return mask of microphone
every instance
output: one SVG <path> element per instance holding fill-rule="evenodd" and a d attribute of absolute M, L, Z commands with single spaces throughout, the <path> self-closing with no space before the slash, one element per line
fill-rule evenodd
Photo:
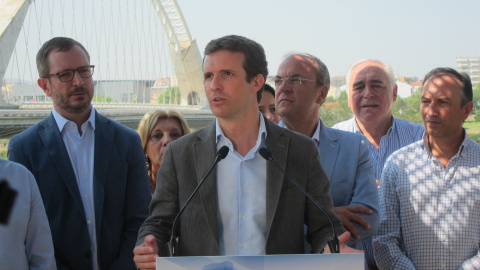
<path fill-rule="evenodd" d="M 214 162 L 206 174 L 203 178 L 199 183 L 192 193 L 176 216 L 173 223 L 171 237 L 169 242 L 167 243 L 170 257 L 173 257 L 175 253 L 174 247 L 176 244 L 176 240 L 175 233 L 177 221 L 192 199 L 204 182 L 218 162 L 225 158 L 228 154 L 229 150 L 228 146 L 222 146 L 218 151 L 215 159 Z"/>
<path fill-rule="evenodd" d="M 310 195 L 299 183 L 289 176 L 281 166 L 277 163 L 272 154 L 269 150 L 263 147 L 259 151 L 260 155 L 265 159 L 272 162 L 277 168 L 281 170 L 284 175 L 298 188 L 300 189 L 304 195 L 313 202 L 315 206 L 321 210 L 327 217 L 331 226 L 333 234 L 333 239 L 327 242 L 330 249 L 331 253 L 340 253 L 340 247 L 339 240 L 337 236 L 335 228 L 331 219 L 329 215 L 322 205 L 319 204 L 314 197 Z"/>

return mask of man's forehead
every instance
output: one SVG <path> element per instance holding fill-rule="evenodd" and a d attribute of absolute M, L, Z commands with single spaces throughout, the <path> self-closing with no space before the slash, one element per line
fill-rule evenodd
<path fill-rule="evenodd" d="M 441 87 L 446 87 L 461 90 L 462 86 L 462 84 L 460 80 L 451 74 L 442 73 L 433 76 L 428 79 L 425 83 L 423 87 L 425 89 Z"/>
<path fill-rule="evenodd" d="M 312 59 L 303 55 L 292 55 L 285 59 L 281 64 L 277 72 L 277 76 L 284 76 L 301 75 L 298 73 L 304 73 L 315 72 L 316 68 L 315 63 Z"/>
<path fill-rule="evenodd" d="M 238 67 L 243 67 L 244 61 L 245 61 L 245 57 L 244 53 L 240 52 L 234 52 L 227 50 L 219 50 L 209 54 L 205 56 L 203 63 L 203 67 L 205 70 L 206 64 L 210 67 L 217 67 L 217 68 L 221 66 L 222 69 L 232 69 Z"/>
<path fill-rule="evenodd" d="M 376 81 L 387 82 L 388 80 L 388 75 L 385 71 L 382 65 L 379 64 L 374 62 L 367 62 L 361 64 L 353 69 L 351 73 L 351 80 L 353 83 L 363 81 L 370 81 L 374 82 Z"/>

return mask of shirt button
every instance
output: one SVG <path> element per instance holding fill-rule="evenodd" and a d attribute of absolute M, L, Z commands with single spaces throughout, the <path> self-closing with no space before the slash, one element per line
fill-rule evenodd
<path fill-rule="evenodd" d="M 82 196 L 86 199 L 89 197 L 86 195 Z"/>
<path fill-rule="evenodd" d="M 445 242 L 446 241 L 446 237 L 444 235 L 441 239 L 442 242 Z"/>
<path fill-rule="evenodd" d="M 446 266 L 445 262 L 444 264 L 443 262 L 441 265 L 442 268 L 445 268 Z"/>
<path fill-rule="evenodd" d="M 78 142 L 77 145 L 80 146 L 81 144 L 81 142 Z"/>
<path fill-rule="evenodd" d="M 84 173 L 85 169 L 83 168 L 81 168 L 80 172 L 81 170 L 81 173 Z"/>
<path fill-rule="evenodd" d="M 242 187 L 242 191 L 245 192 L 247 190 L 246 187 Z"/>
<path fill-rule="evenodd" d="M 447 211 L 443 211 L 443 214 L 447 214 Z"/>
<path fill-rule="evenodd" d="M 247 217 L 244 215 L 242 216 L 242 220 L 246 220 Z"/>
<path fill-rule="evenodd" d="M 244 242 L 242 245 L 242 248 L 246 248 L 246 244 Z"/>
<path fill-rule="evenodd" d="M 90 224 L 92 222 L 89 220 L 87 220 L 87 224 Z"/>
<path fill-rule="evenodd" d="M 245 161 L 242 161 L 242 165 L 245 165 Z"/>
<path fill-rule="evenodd" d="M 444 190 L 447 191 L 448 189 L 448 187 L 444 187 Z"/>

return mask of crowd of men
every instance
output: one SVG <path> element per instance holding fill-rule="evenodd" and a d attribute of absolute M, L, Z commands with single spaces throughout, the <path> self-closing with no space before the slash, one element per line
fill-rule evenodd
<path fill-rule="evenodd" d="M 0 160 L 1 175 L 21 194 L 13 208 L 9 223 L 0 226 L 0 262 L 10 269 L 156 269 L 156 257 L 171 255 L 170 239 L 179 240 L 174 249 L 176 256 L 254 255 L 318 253 L 336 252 L 334 240 L 338 234 L 340 252 L 365 252 L 367 269 L 480 269 L 480 145 L 469 139 L 462 125 L 472 111 L 472 86 L 469 76 L 448 68 L 436 68 L 425 76 L 421 97 L 422 125 L 393 117 L 391 108 L 397 93 L 392 67 L 378 60 L 362 60 L 352 65 L 347 75 L 348 101 L 354 117 L 328 128 L 317 115 L 330 89 L 330 77 L 327 66 L 317 57 L 304 52 L 286 55 L 274 76 L 274 106 L 270 106 L 268 119 L 258 110 L 268 72 L 265 51 L 259 43 L 241 36 L 231 35 L 210 41 L 204 51 L 203 70 L 205 94 L 216 120 L 207 126 L 168 144 L 157 177 L 155 193 L 151 195 L 143 150 L 137 133 L 101 115 L 92 106 L 94 69 L 88 52 L 81 43 L 69 38 L 59 37 L 47 41 L 37 53 L 38 84 L 53 101 L 52 113 L 45 119 L 12 138 L 8 147 L 8 161 Z M 172 229 L 175 217 L 188 200 L 188 206 L 179 218 L 176 230 Z M 271 122 L 274 113 L 278 113 L 280 123 Z M 325 214 L 318 209 L 317 203 L 323 207 Z"/>

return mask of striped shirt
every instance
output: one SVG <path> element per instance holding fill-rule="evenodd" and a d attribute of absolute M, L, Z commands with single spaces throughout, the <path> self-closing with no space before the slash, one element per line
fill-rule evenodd
<path fill-rule="evenodd" d="M 372 163 L 375 173 L 375 178 L 380 179 L 384 165 L 387 159 L 392 153 L 401 148 L 419 140 L 423 137 L 424 129 L 423 124 L 413 123 L 403 119 L 393 118 L 393 123 L 385 135 L 380 140 L 379 148 L 377 150 L 376 146 L 367 140 L 367 143 Z M 355 117 L 345 121 L 336 124 L 331 128 L 362 134 L 356 123 Z"/>
<path fill-rule="evenodd" d="M 396 152 L 388 159 L 381 180 L 380 193 L 380 209 L 381 223 L 378 232 L 373 241 L 374 252 L 377 263 L 380 269 L 480 269 L 480 257 L 479 253 L 480 235 L 480 144 L 475 143 L 466 136 L 456 155 L 452 157 L 445 168 L 437 158 L 430 153 L 426 135 L 423 139 Z"/>

